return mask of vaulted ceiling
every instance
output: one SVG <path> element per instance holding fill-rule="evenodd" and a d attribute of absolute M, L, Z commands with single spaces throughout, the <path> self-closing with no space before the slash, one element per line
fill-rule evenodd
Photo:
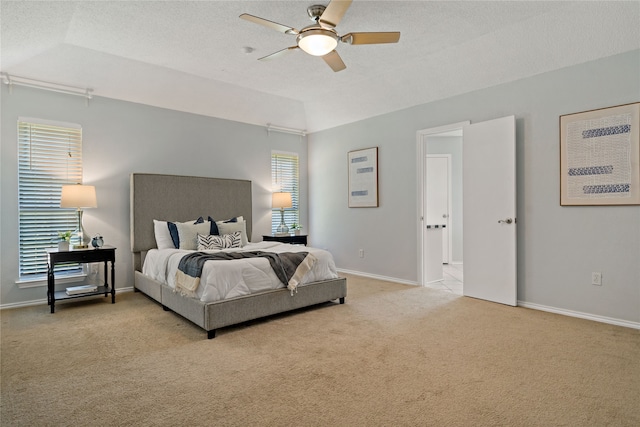
<path fill-rule="evenodd" d="M 354 0 L 337 27 L 338 33 L 378 31 L 401 31 L 398 44 L 366 45 L 339 44 L 336 48 L 348 68 L 334 73 L 321 58 L 310 56 L 298 49 L 271 61 L 257 61 L 261 57 L 296 44 L 295 37 L 239 18 L 240 14 L 247 13 L 299 29 L 311 24 L 306 9 L 313 4 L 327 4 L 329 0 L 287 1 L 1 1 L 1 70 L 12 75 L 89 88 L 97 95 L 260 125 L 270 124 L 313 132 L 572 65 L 640 48 L 640 2 L 582 1 L 386 1 Z"/>

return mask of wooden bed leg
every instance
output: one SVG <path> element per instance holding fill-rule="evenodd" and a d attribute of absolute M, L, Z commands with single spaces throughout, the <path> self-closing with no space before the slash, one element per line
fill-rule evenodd
<path fill-rule="evenodd" d="M 207 337 L 208 339 L 212 339 L 215 338 L 216 330 L 214 329 L 212 330 L 207 331 Z"/>
<path fill-rule="evenodd" d="M 339 297 L 339 302 L 340 304 L 344 304 L 345 302 L 345 297 L 341 297 L 340 299 Z"/>

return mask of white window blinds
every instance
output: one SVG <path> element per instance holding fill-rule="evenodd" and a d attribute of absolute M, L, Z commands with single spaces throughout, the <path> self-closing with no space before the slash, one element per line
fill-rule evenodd
<path fill-rule="evenodd" d="M 20 118 L 18 122 L 19 216 L 19 262 L 20 280 L 38 279 L 47 274 L 47 260 L 45 248 L 57 246 L 58 232 L 71 231 L 77 228 L 77 210 L 60 208 L 60 197 L 62 185 L 82 183 L 82 130 L 79 125 L 69 124 L 58 124 L 40 120 Z M 74 273 L 83 271 L 78 264 L 56 266 L 56 271 Z"/>
<path fill-rule="evenodd" d="M 292 208 L 285 209 L 285 223 L 290 229 L 293 224 L 299 224 L 299 164 L 298 155 L 294 153 L 272 152 L 271 160 L 272 182 L 272 191 L 277 192 L 279 191 L 292 193 Z M 281 221 L 280 209 L 273 209 L 272 214 L 272 234 L 274 234 Z"/>

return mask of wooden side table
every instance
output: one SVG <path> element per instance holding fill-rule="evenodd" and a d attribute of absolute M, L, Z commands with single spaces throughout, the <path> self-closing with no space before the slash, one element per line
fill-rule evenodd
<path fill-rule="evenodd" d="M 286 235 L 263 235 L 263 241 L 275 241 L 283 243 L 307 245 L 307 235 L 301 235 L 290 234 Z"/>
<path fill-rule="evenodd" d="M 115 270 L 114 266 L 115 260 L 115 247 L 108 246 L 104 246 L 98 249 L 91 248 L 81 249 L 73 249 L 62 251 L 55 248 L 47 249 L 48 268 L 47 279 L 47 297 L 50 307 L 51 313 L 55 313 L 55 301 L 60 300 L 85 297 L 103 294 L 106 298 L 110 292 L 111 294 L 112 303 L 115 303 Z M 104 262 L 104 286 L 98 286 L 96 291 L 78 294 L 69 295 L 64 291 L 55 291 L 55 277 L 54 270 L 56 264 L 65 263 L 93 263 L 95 262 Z M 111 282 L 109 285 L 108 276 L 108 262 L 111 262 Z"/>

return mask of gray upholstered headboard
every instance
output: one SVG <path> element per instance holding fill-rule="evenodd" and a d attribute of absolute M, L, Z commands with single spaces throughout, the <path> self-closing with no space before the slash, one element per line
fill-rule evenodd
<path fill-rule="evenodd" d="M 247 238 L 251 239 L 252 223 L 252 202 L 251 181 L 241 180 L 154 174 L 132 173 L 130 183 L 130 205 L 131 247 L 134 258 L 133 262 L 135 270 L 141 271 L 144 253 L 150 249 L 156 248 L 153 220 L 176 221 L 182 222 L 202 217 L 206 220 L 209 215 L 218 221 L 242 215 L 246 221 Z"/>

